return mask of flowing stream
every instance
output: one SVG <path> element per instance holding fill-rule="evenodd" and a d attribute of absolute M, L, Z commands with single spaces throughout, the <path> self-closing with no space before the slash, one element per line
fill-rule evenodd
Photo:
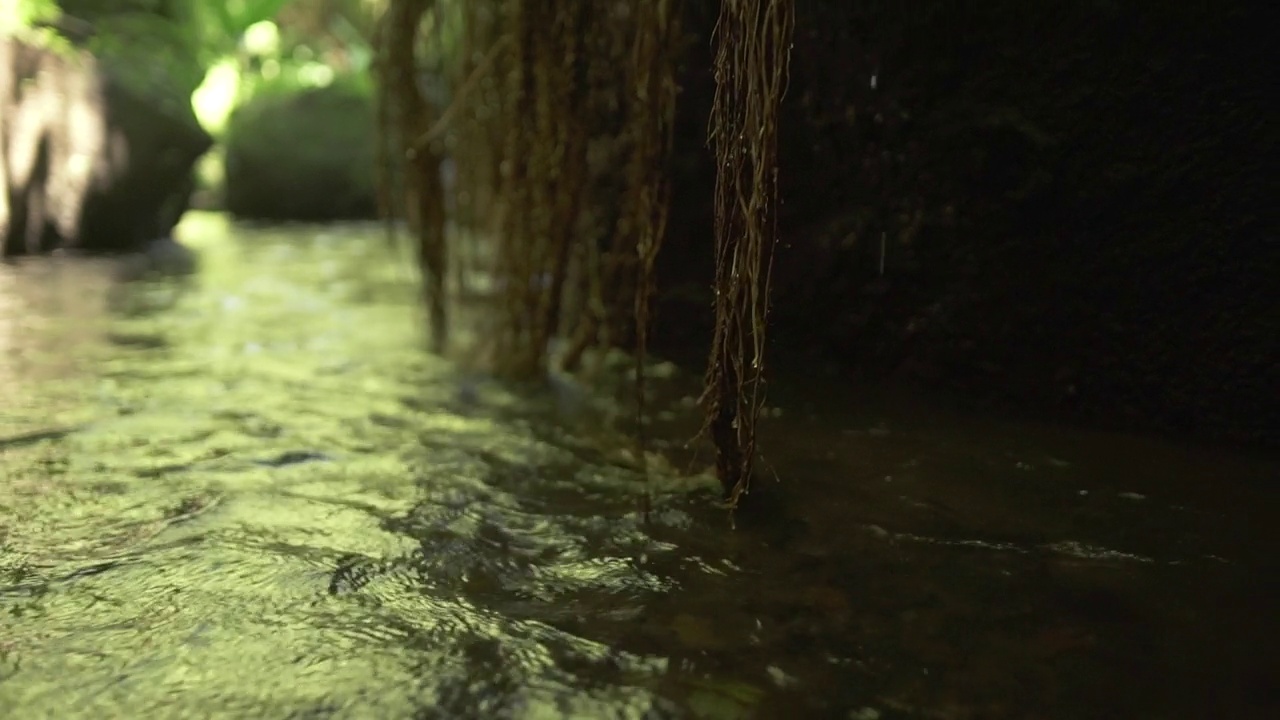
<path fill-rule="evenodd" d="M 191 277 L 122 278 L 121 261 L 54 256 L 0 266 L 0 718 L 955 718 L 1278 718 L 1277 461 L 1164 442 L 965 415 L 888 388 L 863 388 L 823 373 L 779 377 L 762 430 L 767 482 L 779 482 L 771 512 L 731 519 L 717 504 L 706 456 L 684 447 L 697 428 L 697 373 L 654 364 L 652 515 L 644 522 L 625 392 L 592 391 L 562 377 L 536 387 L 508 387 L 426 354 L 414 275 L 370 226 L 245 229 L 214 215 L 192 214 L 178 231 L 200 254 L 201 269 Z"/>

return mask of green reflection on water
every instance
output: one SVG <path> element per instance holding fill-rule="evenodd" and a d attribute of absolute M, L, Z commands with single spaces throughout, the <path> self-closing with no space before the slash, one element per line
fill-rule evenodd
<path fill-rule="evenodd" d="M 510 492 L 486 483 L 496 465 L 532 470 L 573 456 L 536 438 L 530 428 L 493 414 L 523 402 L 495 385 L 484 388 L 484 412 L 454 413 L 459 380 L 452 366 L 422 353 L 413 274 L 390 258 L 371 227 L 234 231 L 216 216 L 195 215 L 180 231 L 201 255 L 201 272 L 193 278 L 114 284 L 110 264 L 82 259 L 47 259 L 4 271 L 7 347 L 23 354 L 7 366 L 1 436 L 14 437 L 55 427 L 68 430 L 5 445 L 0 453 L 4 479 L 0 508 L 0 708 L 19 709 L 23 717 L 124 714 L 280 717 L 307 711 L 340 717 L 403 716 L 418 708 L 515 711 L 524 716 L 596 715 L 604 708 L 634 716 L 653 704 L 642 682 L 654 663 L 554 629 L 539 620 L 547 611 L 509 618 L 467 600 L 460 583 L 525 584 L 530 602 L 555 603 L 560 592 L 607 591 L 640 578 L 636 592 L 662 591 L 663 583 L 630 570 L 631 558 L 597 553 L 563 531 L 552 514 L 536 523 Z M 485 551 L 483 533 L 522 524 L 538 571 L 504 569 L 505 555 Z M 605 662 L 641 681 L 590 688 L 562 667 L 567 658 L 584 667 Z M 355 592 L 334 578 L 355 563 L 405 565 Z M 416 522 L 451 538 L 434 549 L 403 528 Z M 625 531 L 600 534 L 643 541 L 633 519 Z M 434 512 L 433 492 L 449 501 Z"/>

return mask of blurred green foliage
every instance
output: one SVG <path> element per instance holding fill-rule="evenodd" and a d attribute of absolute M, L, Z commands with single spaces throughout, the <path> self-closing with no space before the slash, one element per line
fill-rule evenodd
<path fill-rule="evenodd" d="M 48 26 L 52 21 L 56 20 L 60 12 L 55 0 L 0 0 L 0 36 L 16 36 L 32 44 L 63 49 L 69 47 L 63 38 Z"/>
<path fill-rule="evenodd" d="M 88 33 L 88 48 L 98 55 L 146 57 L 154 65 L 187 75 L 181 84 L 195 88 L 206 71 L 225 58 L 245 56 L 244 33 L 259 23 L 274 22 L 281 38 L 274 58 L 257 57 L 257 64 L 244 63 L 242 69 L 248 75 L 261 74 L 266 67 L 269 80 L 279 65 L 333 63 L 340 71 L 363 72 L 370 62 L 369 39 L 375 19 L 385 0 L 0 0 L 0 33 L 15 34 L 42 44 L 55 44 L 59 38 L 52 28 L 75 34 Z"/>
<path fill-rule="evenodd" d="M 12 34 L 44 47 L 70 49 L 73 43 L 88 50 L 115 78 L 141 95 L 190 118 L 190 107 L 204 128 L 222 142 L 199 162 L 199 186 L 219 197 L 225 180 L 223 156 L 231 139 L 227 122 L 237 107 L 241 110 L 235 143 L 243 156 L 270 155 L 272 144 L 298 144 L 299 135 L 277 127 L 267 116 L 277 112 L 300 124 L 307 148 L 275 149 L 296 166 L 315 169 L 318 163 L 311 157 L 293 158 L 324 147 L 348 145 L 356 156 L 364 157 L 370 134 L 367 118 L 374 91 L 369 69 L 373 62 L 372 35 L 388 0 L 0 0 L 0 34 Z M 333 100 L 313 109 L 337 124 L 339 137 L 329 137 L 292 108 L 316 104 L 308 91 L 329 86 L 334 92 L 317 96 Z M 261 132 L 268 148 L 246 135 Z M 343 167 L 355 162 L 339 153 Z"/>
<path fill-rule="evenodd" d="M 243 32 L 255 23 L 275 17 L 290 0 L 58 0 L 58 4 L 64 13 L 91 23 L 97 31 L 95 42 L 117 44 L 121 42 L 151 42 L 166 46 L 180 46 L 190 53 L 201 67 L 209 67 L 219 58 L 234 51 Z M 145 35 L 137 35 L 138 30 L 144 31 Z"/>

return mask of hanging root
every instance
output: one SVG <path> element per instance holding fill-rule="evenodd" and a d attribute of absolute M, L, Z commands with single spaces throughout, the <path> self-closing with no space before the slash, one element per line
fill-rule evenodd
<path fill-rule="evenodd" d="M 468 355 L 507 377 L 538 377 L 547 371 L 552 341 L 567 340 L 561 366 L 573 369 L 590 347 L 633 340 L 644 347 L 653 262 L 665 231 L 667 198 L 666 168 L 675 98 L 674 68 L 679 37 L 678 0 L 632 0 L 603 4 L 560 0 L 389 0 L 379 39 L 380 121 L 384 155 L 400 164 L 405 214 L 419 237 L 420 258 L 434 327 L 445 328 L 445 277 L 450 260 L 456 265 L 460 289 L 468 269 L 489 276 L 491 290 L 478 322 L 487 326 Z M 424 100 L 416 84 L 415 45 L 437 47 L 441 74 L 452 85 L 451 100 L 441 113 Z M 439 169 L 445 147 L 457 167 L 456 182 L 446 205 Z M 389 173 L 381 174 L 387 214 L 397 211 Z M 418 28 L 429 19 L 436 36 L 424 38 Z M 450 213 L 454 230 L 445 244 L 445 210 Z M 439 329 L 435 344 L 443 344 L 444 330 Z"/>
<path fill-rule="evenodd" d="M 706 412 L 705 426 L 716 448 L 716 471 L 729 505 L 734 508 L 749 489 L 755 450 L 757 420 L 764 401 L 764 356 L 771 273 L 776 233 L 777 176 L 776 159 L 777 108 L 785 92 L 794 19 L 793 0 L 722 0 L 715 36 L 716 50 L 714 69 L 717 84 L 708 133 L 718 165 L 715 192 L 715 328 L 702 402 Z"/>
<path fill-rule="evenodd" d="M 642 0 L 636 10 L 636 27 L 630 67 L 633 75 L 630 85 L 639 109 L 631 114 L 632 155 L 629 170 L 628 216 L 634 229 L 637 264 L 634 299 L 637 435 L 638 455 L 646 485 L 643 510 L 647 519 L 650 508 L 647 459 L 645 407 L 646 401 L 644 368 L 647 350 L 650 301 L 653 289 L 654 265 L 665 233 L 669 204 L 669 184 L 666 163 L 670 156 L 677 90 L 674 61 L 679 40 L 679 26 L 673 0 Z"/>
<path fill-rule="evenodd" d="M 441 24 L 436 3 L 431 0 L 393 0 L 380 20 L 375 42 L 378 58 L 375 70 L 378 78 L 379 164 L 378 173 L 380 204 L 391 238 L 394 220 L 402 210 L 417 240 L 418 260 L 424 275 L 424 290 L 431 331 L 430 345 L 433 352 L 443 353 L 447 346 L 449 333 L 446 279 L 448 275 L 448 251 L 445 229 L 444 189 L 441 180 L 441 156 L 431 143 L 424 143 L 424 147 L 411 147 L 414 140 L 426 134 L 436 121 L 436 114 L 420 89 L 415 51 L 424 17 L 433 12 L 433 27 L 438 30 Z M 392 179 L 398 174 L 402 178 L 403 202 L 397 202 L 398 188 Z"/>
<path fill-rule="evenodd" d="M 666 173 L 676 92 L 673 72 L 679 44 L 678 0 L 630 0 L 606 5 L 563 0 L 389 0 L 378 36 L 379 117 L 383 156 L 398 172 L 380 172 L 384 211 L 390 217 L 402 209 L 416 235 L 436 349 L 443 350 L 448 337 L 446 281 L 450 257 L 468 257 L 494 280 L 493 329 L 484 336 L 492 369 L 509 376 L 538 376 L 546 371 L 550 342 L 557 337 L 570 340 L 563 364 L 572 368 L 591 344 L 616 344 L 632 333 L 637 352 L 637 404 L 640 450 L 644 458 L 644 372 L 654 260 L 665 232 L 669 189 Z M 765 334 L 775 234 L 777 109 L 785 90 L 795 0 L 722 0 L 716 29 L 715 94 L 708 135 L 717 160 L 715 196 L 716 326 L 706 375 L 706 427 L 717 449 L 717 471 L 728 502 L 735 506 L 749 487 L 758 416 L 763 401 Z M 439 71 L 454 85 L 452 104 L 441 114 L 421 95 L 416 54 L 425 17 L 431 19 Z M 458 166 L 452 217 L 470 252 L 450 252 L 445 235 L 446 206 L 439 168 L 446 146 Z M 606 147 L 604 162 L 590 160 L 593 142 Z M 403 186 L 403 199 L 393 189 L 395 177 Z"/>
<path fill-rule="evenodd" d="M 561 331 L 564 293 L 580 207 L 587 184 L 587 124 L 583 106 L 586 89 L 578 77 L 586 39 L 596 15 L 587 4 L 571 0 L 508 0 L 506 21 L 512 32 L 516 62 L 509 76 L 509 92 L 513 99 L 505 109 L 506 148 L 499 188 L 507 210 L 497 239 L 496 274 L 507 293 L 501 305 L 495 358 L 503 364 L 498 369 L 511 376 L 537 376 L 545 373 L 549 342 Z"/>

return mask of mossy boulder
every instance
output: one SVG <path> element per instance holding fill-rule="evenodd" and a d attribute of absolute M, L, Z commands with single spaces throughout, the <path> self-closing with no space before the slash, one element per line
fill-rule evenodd
<path fill-rule="evenodd" d="M 374 187 L 375 113 L 372 92 L 368 86 L 354 81 L 340 81 L 323 88 L 262 87 L 229 117 L 225 138 L 225 209 L 237 218 L 273 221 L 322 221 L 376 217 L 377 207 Z"/>
<path fill-rule="evenodd" d="M 188 205 L 193 163 L 212 145 L 212 138 L 199 126 L 188 99 L 201 74 L 192 47 L 179 36 L 152 32 L 165 25 L 142 13 L 98 18 L 94 24 L 66 22 L 65 36 L 55 42 L 31 44 L 17 38 L 0 38 L 0 254 L 25 254 L 72 248 L 89 251 L 131 251 L 169 235 Z"/>

